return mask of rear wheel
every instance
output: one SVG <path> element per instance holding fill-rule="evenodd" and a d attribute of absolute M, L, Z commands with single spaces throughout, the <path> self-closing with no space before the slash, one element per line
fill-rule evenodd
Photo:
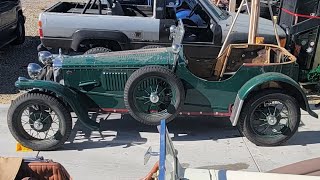
<path fill-rule="evenodd" d="M 252 142 L 257 145 L 268 146 L 274 146 L 279 145 L 285 142 L 294 135 L 298 128 L 300 121 L 300 108 L 297 102 L 293 97 L 283 93 L 283 92 L 276 90 L 267 90 L 257 94 L 250 98 L 245 104 L 241 113 L 239 121 L 239 128 L 242 134 L 248 138 Z"/>
<path fill-rule="evenodd" d="M 9 129 L 16 140 L 24 146 L 34 150 L 51 150 L 56 149 L 62 145 L 68 138 L 71 132 L 72 126 L 72 121 L 71 116 L 66 107 L 55 98 L 50 96 L 38 93 L 27 93 L 22 95 L 13 101 L 9 109 L 8 114 L 7 120 Z"/>
<path fill-rule="evenodd" d="M 85 52 L 84 55 L 93 54 L 104 53 L 111 52 L 113 51 L 109 49 L 104 47 L 94 47 L 96 48 L 92 48 Z"/>
<path fill-rule="evenodd" d="M 168 122 L 172 121 L 177 115 L 181 108 L 182 103 L 183 104 L 185 95 L 183 85 L 177 76 L 168 69 L 160 66 L 148 66 L 141 68 L 133 73 L 128 80 L 125 86 L 124 95 L 124 101 L 127 108 L 132 117 L 141 122 L 145 124 L 152 125 L 158 125 L 160 121 L 164 119 Z"/>

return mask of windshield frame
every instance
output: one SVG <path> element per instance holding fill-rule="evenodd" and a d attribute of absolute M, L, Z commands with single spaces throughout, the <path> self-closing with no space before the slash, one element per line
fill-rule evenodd
<path fill-rule="evenodd" d="M 203 6 L 203 7 L 207 12 L 208 13 L 216 20 L 214 21 L 224 20 L 228 19 L 229 15 L 230 16 L 228 12 L 222 10 L 213 3 L 213 1 L 209 0 L 196 0 L 194 1 L 199 1 L 197 2 Z"/>

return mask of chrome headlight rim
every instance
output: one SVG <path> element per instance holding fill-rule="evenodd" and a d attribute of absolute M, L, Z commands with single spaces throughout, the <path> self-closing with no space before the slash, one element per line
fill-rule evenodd
<path fill-rule="evenodd" d="M 45 65 L 46 65 L 50 63 L 52 63 L 52 62 L 54 58 L 51 52 L 47 51 L 40 51 L 38 54 L 38 58 L 39 62 L 40 62 Z"/>
<path fill-rule="evenodd" d="M 29 63 L 27 69 L 28 74 L 30 78 L 34 80 L 38 79 L 38 78 L 41 74 L 43 69 L 39 64 L 35 63 Z"/>

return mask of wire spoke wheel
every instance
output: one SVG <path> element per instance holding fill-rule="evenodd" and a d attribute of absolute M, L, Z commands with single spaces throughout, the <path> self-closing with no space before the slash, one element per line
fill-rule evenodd
<path fill-rule="evenodd" d="M 248 98 L 244 105 L 239 118 L 239 129 L 243 135 L 247 137 L 250 141 L 257 145 L 268 146 L 274 146 L 282 144 L 291 138 L 297 130 L 300 122 L 300 108 L 298 103 L 295 98 L 284 93 L 278 89 L 271 89 L 269 90 L 264 90 Z"/>
<path fill-rule="evenodd" d="M 33 139 L 40 140 L 51 139 L 55 137 L 59 131 L 60 127 L 60 120 L 55 111 L 54 111 L 49 107 L 45 105 L 34 104 L 30 104 L 25 107 L 20 115 L 21 124 L 22 128 L 27 135 L 26 137 L 35 140 Z"/>
<path fill-rule="evenodd" d="M 263 102 L 256 106 L 256 108 L 252 111 L 251 118 L 252 122 L 251 125 L 253 130 L 257 135 L 262 136 L 266 136 L 270 137 L 280 135 L 284 133 L 289 129 L 289 125 L 290 121 L 288 115 L 288 108 L 283 102 L 277 101 L 268 100 L 264 102 Z"/>
<path fill-rule="evenodd" d="M 133 96 L 135 97 L 134 102 L 135 106 L 137 107 L 138 113 L 141 113 L 148 114 L 151 116 L 157 116 L 168 112 L 168 108 L 173 104 L 175 103 L 175 92 L 176 91 L 172 90 L 171 85 L 162 78 L 160 77 L 148 77 L 138 83 L 134 91 Z"/>
<path fill-rule="evenodd" d="M 55 97 L 39 93 L 27 93 L 20 96 L 14 100 L 9 109 L 8 114 L 8 119 L 7 119 L 9 130 L 16 140 L 24 146 L 34 150 L 52 150 L 56 149 L 62 145 L 68 138 L 71 132 L 72 126 L 72 121 L 70 113 L 62 103 Z"/>
<path fill-rule="evenodd" d="M 184 99 L 184 91 L 182 83 L 174 73 L 168 69 L 160 66 L 146 66 L 136 71 L 131 75 L 126 84 L 124 94 L 124 101 L 127 108 L 132 117 L 141 122 L 145 124 L 152 125 L 158 125 L 162 119 L 166 119 L 166 122 L 169 122 L 174 119 L 177 115 L 183 103 Z"/>

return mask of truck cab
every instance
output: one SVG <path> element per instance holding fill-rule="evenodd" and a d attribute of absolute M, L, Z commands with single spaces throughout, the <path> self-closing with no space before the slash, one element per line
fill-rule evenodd
<path fill-rule="evenodd" d="M 0 1 L 0 48 L 6 45 L 11 43 L 14 44 L 20 44 L 24 42 L 25 35 L 24 26 L 25 19 L 22 12 L 21 4 L 20 0 L 3 0 L 5 1 Z"/>

